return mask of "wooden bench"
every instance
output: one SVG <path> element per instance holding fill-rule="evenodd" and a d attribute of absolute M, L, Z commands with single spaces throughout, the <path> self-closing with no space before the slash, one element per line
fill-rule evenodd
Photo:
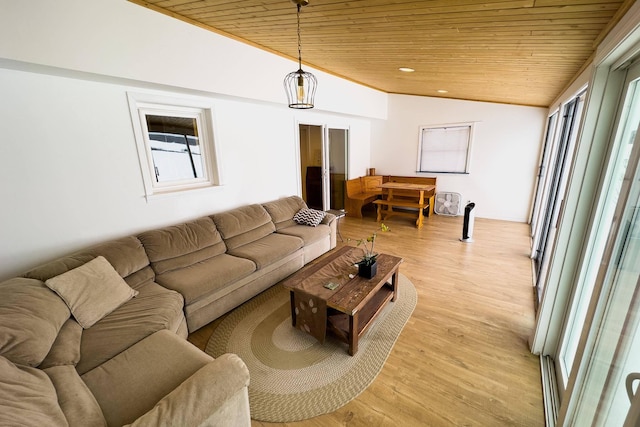
<path fill-rule="evenodd" d="M 420 212 L 429 206 L 427 202 L 423 204 L 398 200 L 391 200 L 379 199 L 372 202 L 378 205 L 377 212 L 377 221 L 386 220 L 392 216 L 404 216 L 414 218 L 418 217 L 416 221 L 416 225 L 419 229 L 422 225 L 422 215 L 417 214 L 416 212 L 398 211 L 393 209 L 394 207 L 407 208 L 414 208 L 419 210 Z M 383 209 L 382 206 L 386 206 L 386 209 Z"/>
<path fill-rule="evenodd" d="M 432 185 L 436 186 L 437 181 L 437 177 L 422 177 L 400 176 L 383 176 L 383 182 L 391 182 L 408 183 L 428 185 Z M 393 192 L 394 199 L 402 200 L 404 199 L 418 203 L 418 194 L 412 190 L 402 190 L 398 189 Z M 435 190 L 425 193 L 425 198 L 428 198 L 429 211 L 427 215 L 432 215 L 435 202 Z M 383 190 L 383 198 L 387 198 L 387 192 Z"/>
<path fill-rule="evenodd" d="M 393 216 L 403 216 L 416 218 L 416 227 L 421 228 L 423 224 L 424 210 L 429 208 L 427 215 L 430 215 L 433 211 L 436 184 L 436 178 L 387 176 L 383 178 L 383 182 L 382 187 L 384 198 L 372 202 L 377 205 L 377 221 L 386 220 Z M 402 210 L 394 209 L 398 208 Z"/>
<path fill-rule="evenodd" d="M 372 176 L 365 176 L 349 180 L 346 181 L 346 192 L 345 205 L 346 215 L 351 217 L 362 218 L 362 207 L 376 200 L 383 194 L 380 186 L 383 181 L 383 177 L 378 175 Z"/>

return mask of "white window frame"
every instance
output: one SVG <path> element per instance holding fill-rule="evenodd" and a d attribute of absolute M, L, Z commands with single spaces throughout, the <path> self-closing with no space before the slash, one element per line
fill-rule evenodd
<path fill-rule="evenodd" d="M 162 95 L 135 93 L 129 92 L 127 94 L 134 133 L 146 197 L 149 197 L 217 186 L 221 184 L 218 150 L 215 143 L 213 123 L 213 108 L 210 102 L 201 99 L 187 98 L 178 98 Z M 193 118 L 196 123 L 201 154 L 203 177 L 161 182 L 156 179 L 146 116 L 151 115 L 187 118 Z"/>
<path fill-rule="evenodd" d="M 416 171 L 420 173 L 442 173 L 465 174 L 469 174 L 470 170 L 472 143 L 474 137 L 475 123 L 473 122 L 466 122 L 464 123 L 458 123 L 434 125 L 420 126 L 417 162 Z M 423 156 L 430 151 L 429 146 L 425 147 L 430 141 L 426 141 L 425 138 L 426 131 L 433 130 L 448 129 L 451 128 L 468 128 L 468 138 L 466 144 L 465 151 L 459 150 L 461 152 L 458 155 L 464 159 L 464 170 L 454 170 L 445 166 L 441 167 L 437 166 L 433 167 L 423 168 Z"/>

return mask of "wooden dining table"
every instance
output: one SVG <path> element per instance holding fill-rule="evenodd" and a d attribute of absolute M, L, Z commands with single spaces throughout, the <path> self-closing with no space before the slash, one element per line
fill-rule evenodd
<path fill-rule="evenodd" d="M 417 214 L 416 227 L 421 228 L 423 225 L 423 217 L 424 219 L 423 209 L 429 206 L 429 214 L 433 213 L 434 198 L 436 186 L 431 184 L 408 183 L 402 182 L 384 182 L 380 187 L 388 191 L 386 199 L 380 199 L 373 202 L 377 205 L 377 221 L 385 220 L 395 215 L 412 217 L 416 216 L 414 212 L 397 211 L 392 208 L 417 208 Z M 408 199 L 406 196 L 406 191 L 415 192 L 418 201 Z M 404 190 L 402 197 L 394 197 L 394 190 Z M 425 195 L 429 195 L 429 202 L 425 204 Z"/>

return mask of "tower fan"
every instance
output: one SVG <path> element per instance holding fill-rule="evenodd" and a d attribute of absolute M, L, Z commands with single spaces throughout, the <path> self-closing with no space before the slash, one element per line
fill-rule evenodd
<path fill-rule="evenodd" d="M 460 208 L 461 197 L 460 193 L 450 192 L 440 192 L 435 194 L 435 198 L 434 213 L 441 215 L 456 216 L 459 214 Z"/>

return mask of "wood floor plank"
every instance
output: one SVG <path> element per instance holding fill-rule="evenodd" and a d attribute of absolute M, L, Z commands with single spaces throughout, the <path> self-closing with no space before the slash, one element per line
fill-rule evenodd
<path fill-rule="evenodd" d="M 378 232 L 375 251 L 393 254 L 405 258 L 399 271 L 412 281 L 418 291 L 418 303 L 379 376 L 361 395 L 335 412 L 300 422 L 276 424 L 253 421 L 252 426 L 285 426 L 324 427 L 340 425 L 373 427 L 378 426 L 544 426 L 544 420 L 539 359 L 529 352 L 527 341 L 534 327 L 534 300 L 530 257 L 529 225 L 520 223 L 475 219 L 474 243 L 461 243 L 462 217 L 433 216 L 425 220 L 423 229 L 417 229 L 411 220 L 399 218 L 384 222 L 392 229 L 388 233 Z M 355 240 L 368 236 L 378 227 L 374 213 L 366 212 L 364 219 L 346 217 L 340 220 L 340 231 L 345 240 L 338 245 L 353 244 Z M 189 336 L 191 342 L 203 350 L 214 327 L 209 324 Z"/>

